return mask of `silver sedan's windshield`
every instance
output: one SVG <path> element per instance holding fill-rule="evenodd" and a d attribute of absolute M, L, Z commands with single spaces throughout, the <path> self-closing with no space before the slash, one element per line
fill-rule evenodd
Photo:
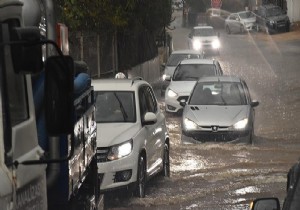
<path fill-rule="evenodd" d="M 248 11 L 244 12 L 238 13 L 241 19 L 245 19 L 255 17 L 255 16 L 252 12 Z"/>
<path fill-rule="evenodd" d="M 189 104 L 192 105 L 246 105 L 247 103 L 246 96 L 241 84 L 239 83 L 224 83 L 218 82 L 216 83 L 198 83 L 192 93 Z"/>

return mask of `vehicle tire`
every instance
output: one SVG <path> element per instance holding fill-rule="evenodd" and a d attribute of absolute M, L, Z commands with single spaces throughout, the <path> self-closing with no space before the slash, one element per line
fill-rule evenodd
<path fill-rule="evenodd" d="M 142 156 L 140 156 L 138 162 L 137 179 L 135 188 L 134 193 L 134 195 L 140 198 L 144 198 L 145 197 L 146 179 L 146 167 L 145 158 Z"/>
<path fill-rule="evenodd" d="M 253 145 L 254 133 L 254 128 L 252 125 L 252 130 L 249 137 L 249 144 L 252 145 Z"/>
<path fill-rule="evenodd" d="M 244 26 L 241 26 L 240 29 L 240 33 L 242 34 L 246 33 L 245 32 Z"/>
<path fill-rule="evenodd" d="M 290 32 L 290 24 L 288 22 L 286 25 L 286 32 Z"/>
<path fill-rule="evenodd" d="M 181 136 L 181 144 L 190 144 L 190 137 L 187 136 L 182 133 Z"/>
<path fill-rule="evenodd" d="M 231 34 L 231 32 L 229 26 L 227 24 L 226 29 L 227 34 Z"/>
<path fill-rule="evenodd" d="M 259 32 L 260 30 L 259 26 L 257 25 L 255 26 L 256 32 Z"/>
<path fill-rule="evenodd" d="M 162 175 L 165 177 L 170 177 L 170 164 L 169 149 L 169 145 L 166 143 L 165 142 L 164 149 L 163 164 L 163 168 Z"/>

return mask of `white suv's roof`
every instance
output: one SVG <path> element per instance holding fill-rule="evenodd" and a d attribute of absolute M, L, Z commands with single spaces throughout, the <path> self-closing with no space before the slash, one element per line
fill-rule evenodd
<path fill-rule="evenodd" d="M 212 59 L 187 59 L 183 60 L 179 63 L 182 64 L 184 65 L 185 64 L 214 64 L 214 60 Z"/>
<path fill-rule="evenodd" d="M 137 90 L 139 86 L 143 84 L 148 84 L 149 86 L 149 83 L 141 79 L 135 78 L 131 79 L 93 79 L 92 82 L 92 86 L 93 86 L 95 91 L 104 90 L 110 90 L 129 91 L 133 91 Z"/>

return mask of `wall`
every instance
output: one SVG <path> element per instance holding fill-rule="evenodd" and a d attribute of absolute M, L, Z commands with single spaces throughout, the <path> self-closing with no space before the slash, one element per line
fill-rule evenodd
<path fill-rule="evenodd" d="M 300 1 L 298 0 L 287 0 L 287 13 L 292 23 L 295 22 L 300 21 Z"/>
<path fill-rule="evenodd" d="M 128 70 L 128 78 L 141 77 L 145 80 L 150 83 L 154 83 L 158 81 L 160 77 L 160 61 L 159 56 L 158 56 L 153 59 L 145 62 L 142 64 L 136 66 Z"/>

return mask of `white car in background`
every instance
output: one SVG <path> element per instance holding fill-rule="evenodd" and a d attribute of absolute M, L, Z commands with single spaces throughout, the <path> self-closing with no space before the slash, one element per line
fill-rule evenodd
<path fill-rule="evenodd" d="M 188 45 L 189 49 L 193 49 L 195 50 L 204 52 L 206 54 L 211 54 L 209 53 L 218 54 L 221 46 L 219 38 L 220 34 L 215 32 L 214 28 L 211 26 L 195 26 L 189 34 L 188 37 Z"/>
<path fill-rule="evenodd" d="M 165 176 L 170 176 L 169 149 L 169 137 L 166 125 L 166 119 L 159 106 L 152 88 L 147 82 L 141 79 L 99 79 L 91 81 L 94 88 L 94 95 L 96 103 L 97 143 L 97 152 L 98 174 L 100 181 L 100 188 L 101 192 L 105 192 L 121 188 L 131 188 L 137 197 L 145 197 L 146 181 L 154 175 L 160 173 Z"/>
<path fill-rule="evenodd" d="M 165 95 L 165 109 L 167 113 L 177 113 L 182 110 L 182 106 L 180 104 L 180 100 L 187 100 L 195 84 L 201 77 L 206 76 L 223 75 L 222 69 L 218 61 L 213 59 L 189 59 L 185 60 L 182 60 L 176 68 L 172 77 L 168 75 L 165 80 L 170 81 L 170 83 L 166 90 Z"/>
<path fill-rule="evenodd" d="M 230 14 L 225 20 L 225 29 L 227 33 L 227 34 L 236 33 L 243 33 L 247 31 L 257 30 L 256 17 L 256 15 L 251 11 L 240 11 L 242 12 L 234 13 Z"/>
<path fill-rule="evenodd" d="M 162 80 L 161 95 L 164 96 L 166 88 L 169 84 L 169 81 L 166 81 L 165 79 L 167 75 L 172 77 L 175 69 L 178 64 L 183 60 L 188 59 L 203 58 L 204 56 L 204 54 L 199 51 L 191 50 L 176 50 L 178 51 L 173 51 L 169 57 L 166 64 L 163 64 L 164 70 L 162 78 Z"/>

